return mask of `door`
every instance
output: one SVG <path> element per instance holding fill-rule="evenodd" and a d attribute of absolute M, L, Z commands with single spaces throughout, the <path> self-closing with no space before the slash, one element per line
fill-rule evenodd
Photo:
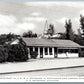
<path fill-rule="evenodd" d="M 43 58 L 43 48 L 40 48 L 40 58 Z"/>
<path fill-rule="evenodd" d="M 47 48 L 44 48 L 44 56 L 42 57 L 47 58 L 54 58 L 54 48 L 50 47 L 52 48 L 45 47 Z"/>

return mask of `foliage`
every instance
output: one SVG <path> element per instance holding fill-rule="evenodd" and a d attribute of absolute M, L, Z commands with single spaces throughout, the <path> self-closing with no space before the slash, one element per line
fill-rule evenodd
<path fill-rule="evenodd" d="M 0 63 L 8 61 L 7 60 L 8 56 L 8 52 L 6 46 L 0 46 Z"/>
<path fill-rule="evenodd" d="M 80 45 L 84 46 L 84 38 L 81 36 L 83 35 L 81 31 L 80 33 L 80 29 L 78 29 L 78 34 L 76 35 L 75 33 L 74 37 L 74 41 Z M 84 34 L 84 16 L 80 15 L 80 27 L 82 30 Z"/>
<path fill-rule="evenodd" d="M 84 16 L 80 15 L 80 23 L 81 27 L 80 25 L 81 29 L 84 29 Z"/>
<path fill-rule="evenodd" d="M 33 31 L 27 31 L 29 32 L 25 32 L 23 33 L 23 37 L 27 37 L 31 38 L 35 37 L 33 38 L 37 37 L 37 34 L 32 32 Z"/>
<path fill-rule="evenodd" d="M 61 35 L 60 36 L 58 39 L 66 39 L 66 33 L 57 33 Z"/>
<path fill-rule="evenodd" d="M 80 32 L 82 38 L 84 38 L 84 16 L 80 15 L 80 30 L 82 30 L 82 32 Z"/>
<path fill-rule="evenodd" d="M 0 45 L 2 45 L 9 41 L 13 41 L 11 40 L 14 39 L 19 36 L 19 37 L 21 36 L 17 35 L 9 33 L 10 34 L 1 34 L 0 37 Z"/>
<path fill-rule="evenodd" d="M 68 40 L 72 40 L 73 42 L 74 38 L 74 33 L 72 29 L 72 24 L 70 18 L 67 23 L 67 19 L 66 22 L 65 26 L 66 30 L 66 39 Z"/>
<path fill-rule="evenodd" d="M 36 51 L 32 51 L 31 54 L 31 58 L 32 58 L 36 59 L 38 54 Z"/>
<path fill-rule="evenodd" d="M 28 51 L 26 45 L 26 43 L 21 39 L 19 39 L 19 43 L 18 44 L 10 45 L 9 44 L 8 50 L 9 48 L 8 55 L 8 59 L 7 60 L 11 62 L 16 61 L 27 61 L 28 59 Z"/>
<path fill-rule="evenodd" d="M 48 31 L 47 29 L 47 35 L 48 33 L 51 37 L 54 33 L 56 31 L 54 29 L 54 25 L 50 24 L 49 27 Z"/>

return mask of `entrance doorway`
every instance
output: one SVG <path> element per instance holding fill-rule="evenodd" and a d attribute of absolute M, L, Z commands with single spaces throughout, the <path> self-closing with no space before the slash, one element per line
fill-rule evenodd
<path fill-rule="evenodd" d="M 43 58 L 43 48 L 40 48 L 40 58 Z"/>

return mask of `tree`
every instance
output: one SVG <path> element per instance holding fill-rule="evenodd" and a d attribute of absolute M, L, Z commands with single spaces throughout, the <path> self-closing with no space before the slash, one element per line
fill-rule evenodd
<path fill-rule="evenodd" d="M 30 38 L 37 37 L 37 34 L 32 32 L 33 31 L 27 31 L 29 32 L 24 32 L 23 35 L 23 37 L 29 37 Z"/>
<path fill-rule="evenodd" d="M 57 33 L 61 35 L 60 36 L 58 39 L 66 39 L 66 33 Z"/>
<path fill-rule="evenodd" d="M 50 23 L 49 28 L 47 31 L 47 35 L 48 33 L 51 37 L 54 33 L 56 31 L 54 30 L 54 26 L 55 25 L 51 24 Z"/>
<path fill-rule="evenodd" d="M 1 34 L 0 37 L 0 45 L 4 45 L 6 42 L 11 41 L 16 38 L 21 36 L 19 35 L 14 34 L 8 33 L 10 34 Z"/>
<path fill-rule="evenodd" d="M 80 25 L 81 29 L 84 29 L 84 16 L 80 15 L 80 23 L 81 27 Z"/>
<path fill-rule="evenodd" d="M 67 23 L 67 19 L 65 24 L 66 32 L 66 39 L 69 40 L 74 40 L 74 33 L 72 29 L 72 24 L 70 18 Z"/>
<path fill-rule="evenodd" d="M 28 50 L 25 42 L 20 38 L 19 40 L 18 38 L 19 42 L 18 44 L 9 45 L 8 48 L 8 59 L 6 59 L 10 62 L 19 61 L 27 61 L 28 59 Z"/>
<path fill-rule="evenodd" d="M 80 29 L 82 30 L 81 35 L 82 36 L 84 36 L 84 16 L 80 15 Z"/>
<path fill-rule="evenodd" d="M 74 37 L 74 41 L 80 45 L 82 45 L 83 47 L 84 43 L 84 16 L 80 15 L 80 21 L 79 19 L 80 23 L 80 28 L 78 30 L 78 34 L 76 35 L 75 33 Z"/>
<path fill-rule="evenodd" d="M 80 15 L 80 21 L 79 19 L 80 23 L 80 28 L 78 30 L 78 35 L 75 36 L 75 42 L 83 46 L 84 44 L 84 16 Z"/>

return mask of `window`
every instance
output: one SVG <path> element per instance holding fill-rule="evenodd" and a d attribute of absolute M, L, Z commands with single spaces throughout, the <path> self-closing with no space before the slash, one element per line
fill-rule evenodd
<path fill-rule="evenodd" d="M 75 49 L 75 53 L 78 53 L 78 49 Z"/>
<path fill-rule="evenodd" d="M 57 52 L 57 48 L 54 48 L 54 51 Z"/>
<path fill-rule="evenodd" d="M 63 49 L 60 49 L 59 48 L 58 53 L 63 53 Z M 64 49 L 64 51 L 65 51 L 65 50 Z"/>
<path fill-rule="evenodd" d="M 35 51 L 38 52 L 38 48 L 35 48 Z"/>
<path fill-rule="evenodd" d="M 48 48 L 45 48 L 45 55 L 48 55 Z"/>
<path fill-rule="evenodd" d="M 52 48 L 49 48 L 49 54 L 52 55 Z"/>
<path fill-rule="evenodd" d="M 70 49 L 70 53 L 78 53 L 78 49 Z"/>
<path fill-rule="evenodd" d="M 81 51 L 84 51 L 84 48 L 81 48 Z"/>
<path fill-rule="evenodd" d="M 40 54 L 43 55 L 43 48 L 40 48 Z"/>

